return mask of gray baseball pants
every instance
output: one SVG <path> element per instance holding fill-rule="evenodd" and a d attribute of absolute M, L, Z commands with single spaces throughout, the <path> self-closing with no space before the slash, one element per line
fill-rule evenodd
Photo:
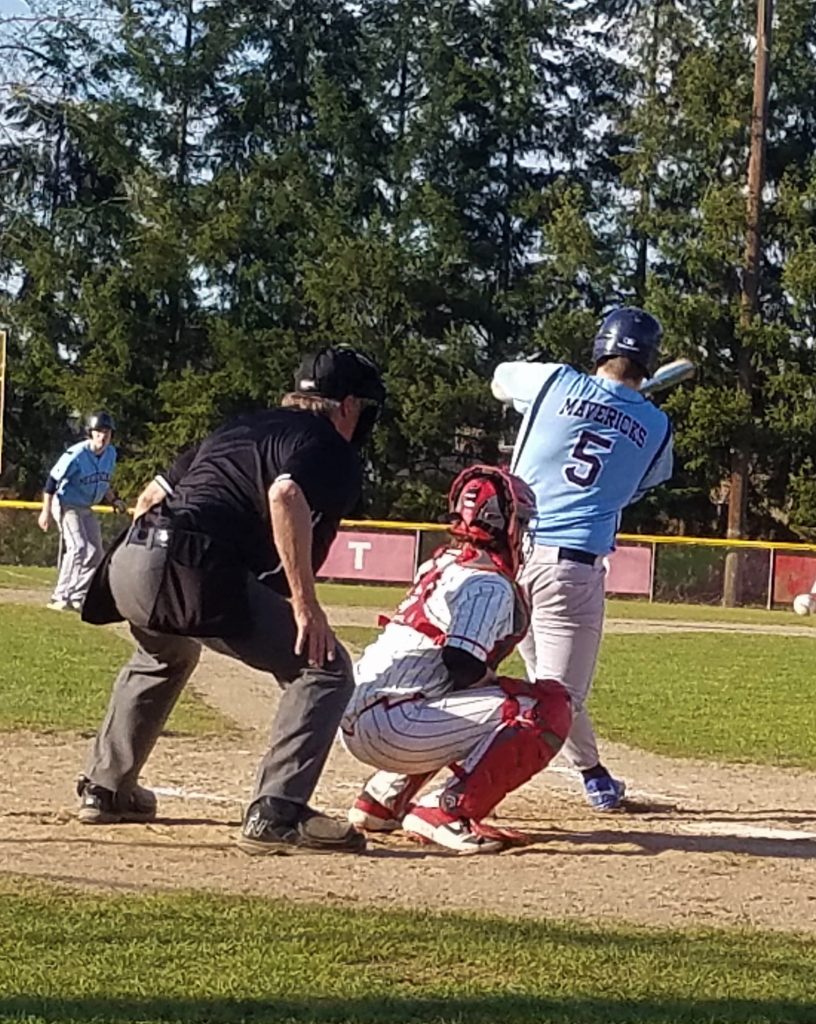
<path fill-rule="evenodd" d="M 56 502 L 52 505 L 52 512 L 60 530 L 63 549 L 56 586 L 51 600 L 66 602 L 75 606 L 81 605 L 89 587 L 91 579 L 103 556 L 103 545 L 99 521 L 95 513 L 89 507 L 63 506 Z"/>
<path fill-rule="evenodd" d="M 93 782 L 111 790 L 126 793 L 132 789 L 188 679 L 199 661 L 201 644 L 273 675 L 283 690 L 271 731 L 269 747 L 258 768 L 252 800 L 265 795 L 306 805 L 313 794 L 353 688 L 352 666 L 347 652 L 338 644 L 335 660 L 318 668 L 309 666 L 304 657 L 293 654 L 297 631 L 289 602 L 248 574 L 251 617 L 247 632 L 224 638 L 196 638 L 160 633 L 145 628 L 162 575 L 167 550 L 126 544 L 115 552 L 110 565 L 110 587 L 119 610 L 128 620 L 138 648 L 116 679 L 105 718 L 93 744 L 84 773 Z"/>
<path fill-rule="evenodd" d="M 585 706 L 595 670 L 603 628 L 605 595 L 604 588 L 605 570 L 600 558 L 595 565 L 558 560 L 558 548 L 535 544 L 532 554 L 525 563 L 519 578 L 531 604 L 532 619 L 530 629 L 519 647 L 530 679 L 556 679 L 565 686 L 573 703 L 573 725 L 561 753 L 574 768 L 584 770 L 595 767 L 600 759 L 594 730 Z"/>

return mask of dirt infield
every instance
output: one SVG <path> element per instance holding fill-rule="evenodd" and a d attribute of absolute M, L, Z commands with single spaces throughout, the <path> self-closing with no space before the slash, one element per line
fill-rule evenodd
<path fill-rule="evenodd" d="M 600 816 L 585 807 L 577 780 L 556 766 L 524 787 L 501 807 L 501 821 L 528 831 L 534 844 L 493 857 L 463 859 L 417 846 L 402 836 L 371 842 L 369 854 L 359 857 L 304 855 L 254 859 L 243 854 L 232 844 L 265 735 L 256 724 L 270 720 L 277 694 L 262 675 L 209 653 L 194 677 L 194 686 L 206 701 L 233 718 L 243 728 L 238 738 L 198 740 L 165 735 L 151 760 L 144 781 L 160 791 L 160 817 L 156 824 L 93 829 L 74 821 L 71 782 L 81 764 L 88 738 L 10 734 L 3 736 L 4 770 L 1 784 L 0 870 L 122 891 L 145 888 L 197 888 L 353 904 L 485 911 L 508 915 L 560 917 L 670 925 L 738 925 L 816 933 L 816 773 L 673 760 L 607 743 L 603 759 L 628 781 L 632 798 L 628 813 Z M 315 801 L 322 808 L 342 814 L 365 776 L 365 770 L 338 747 L 333 753 Z"/>

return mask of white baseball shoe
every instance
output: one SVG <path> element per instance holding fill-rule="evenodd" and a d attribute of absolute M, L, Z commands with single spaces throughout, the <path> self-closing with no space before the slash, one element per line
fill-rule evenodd
<path fill-rule="evenodd" d="M 46 608 L 56 611 L 68 611 L 73 610 L 69 602 L 62 600 L 51 600 L 46 606 Z"/>
<path fill-rule="evenodd" d="M 504 841 L 479 834 L 472 829 L 468 820 L 450 815 L 439 808 L 415 805 L 402 821 L 402 828 L 408 833 L 424 842 L 429 842 L 450 850 L 460 855 L 474 855 L 500 852 L 507 845 Z"/>

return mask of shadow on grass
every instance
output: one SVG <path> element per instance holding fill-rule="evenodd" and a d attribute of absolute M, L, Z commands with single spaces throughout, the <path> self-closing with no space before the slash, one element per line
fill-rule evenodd
<path fill-rule="evenodd" d="M 153 1022 L 207 1022 L 211 1024 L 235 1024 L 239 1022 L 315 1022 L 319 1024 L 404 1024 L 411 1021 L 432 1024 L 517 1024 L 664 1024 L 699 1024 L 702 1020 L 722 1024 L 792 1024 L 813 1024 L 814 1004 L 782 1000 L 713 1000 L 659 999 L 623 1001 L 612 998 L 537 998 L 523 995 L 489 996 L 481 998 L 415 999 L 401 997 L 357 999 L 311 997 L 258 1000 L 93 997 L 64 999 L 22 995 L 0 998 L 0 1019 L 13 1020 L 106 1024 L 110 1022 L 149 1024 Z"/>

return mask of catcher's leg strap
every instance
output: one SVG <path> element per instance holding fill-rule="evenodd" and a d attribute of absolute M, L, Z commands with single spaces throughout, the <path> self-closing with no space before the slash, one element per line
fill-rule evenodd
<path fill-rule="evenodd" d="M 507 695 L 502 708 L 502 721 L 474 750 L 462 765 L 451 765 L 454 777 L 441 793 L 439 803 L 441 808 L 448 813 L 477 821 L 490 813 L 506 795 L 516 789 L 544 768 L 555 756 L 569 733 L 571 722 L 570 696 L 561 684 L 551 680 L 528 682 L 520 680 L 502 678 L 497 681 Z"/>

